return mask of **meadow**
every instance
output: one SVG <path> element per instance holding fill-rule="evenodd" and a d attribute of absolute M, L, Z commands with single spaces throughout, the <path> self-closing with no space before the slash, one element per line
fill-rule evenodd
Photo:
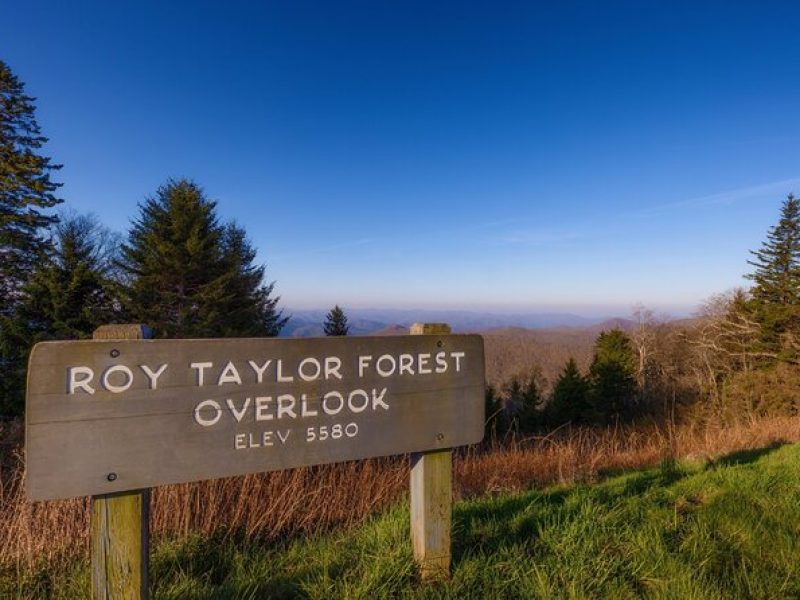
<path fill-rule="evenodd" d="M 426 588 L 418 584 L 410 552 L 407 503 L 408 460 L 403 456 L 157 488 L 153 491 L 151 525 L 154 540 L 151 579 L 155 598 L 294 597 L 485 597 L 612 596 L 621 597 L 798 597 L 796 569 L 800 462 L 800 425 L 796 418 L 782 417 L 727 426 L 641 426 L 560 430 L 547 436 L 463 449 L 454 458 L 454 562 L 451 582 Z M 0 502 L 0 597 L 84 597 L 88 589 L 87 499 L 32 503 L 25 499 L 20 423 L 4 424 Z"/>

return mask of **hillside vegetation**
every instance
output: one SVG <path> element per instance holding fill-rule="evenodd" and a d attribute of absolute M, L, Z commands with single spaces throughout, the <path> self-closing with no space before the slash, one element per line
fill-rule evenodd
<path fill-rule="evenodd" d="M 404 501 L 357 528 L 270 544 L 221 535 L 209 539 L 197 534 L 180 539 L 163 539 L 155 548 L 152 564 L 153 598 L 252 598 L 275 597 L 347 598 L 415 597 L 424 598 L 598 598 L 797 598 L 800 594 L 797 558 L 800 554 L 800 446 L 776 443 L 764 448 L 733 453 L 712 461 L 664 462 L 657 468 L 620 475 L 594 485 L 581 484 L 468 500 L 456 504 L 454 514 L 454 561 L 451 581 L 428 586 L 418 583 L 410 550 L 407 506 Z M 8 572 L 0 582 L 0 596 L 74 598 L 88 594 L 89 573 L 84 562 L 74 562 L 55 572 L 41 568 L 16 581 Z"/>
<path fill-rule="evenodd" d="M 515 376 L 526 376 L 534 367 L 540 371 L 545 390 L 550 388 L 569 359 L 574 357 L 582 371 L 588 370 L 592 357 L 597 331 L 593 328 L 571 328 L 534 330 L 519 328 L 504 328 L 481 333 L 484 339 L 487 384 L 499 390 Z"/>
<path fill-rule="evenodd" d="M 365 576 L 379 592 L 379 584 L 410 586 L 401 593 L 412 593 L 415 584 L 407 554 L 407 516 L 403 508 L 408 488 L 408 457 L 393 457 L 154 488 L 151 511 L 154 581 L 161 597 L 194 597 L 217 591 L 222 599 L 237 585 L 242 597 L 262 598 L 267 585 L 299 590 L 303 565 L 318 570 L 330 560 L 330 570 L 324 573 L 333 591 L 368 594 L 369 588 L 353 588 L 353 579 Z M 456 452 L 454 459 L 454 493 L 458 503 L 454 533 L 457 583 L 471 553 L 468 548 L 481 538 L 479 523 L 468 525 L 460 516 L 466 506 L 493 506 L 494 502 L 523 503 L 525 498 L 539 498 L 541 513 L 561 510 L 552 501 L 560 492 L 529 492 L 555 485 L 588 484 L 623 470 L 663 465 L 671 471 L 676 459 L 689 460 L 689 474 L 710 471 L 733 461 L 723 455 L 800 441 L 800 422 L 795 418 L 783 417 L 722 428 L 681 426 L 677 428 L 631 427 L 565 429 L 548 436 L 490 448 L 471 448 Z M 51 597 L 81 597 L 88 578 L 88 498 L 32 503 L 25 499 L 20 424 L 0 430 L 0 597 L 42 598 Z M 513 512 L 486 513 L 496 531 L 491 535 L 499 554 L 489 562 L 508 560 L 498 536 L 521 518 Z M 360 566 L 339 571 L 337 550 L 329 550 L 330 544 L 361 548 Z M 767 515 L 776 514 L 760 493 L 751 499 Z M 392 555 L 405 562 L 402 570 L 389 576 L 386 572 L 398 564 L 384 564 Z M 362 546 L 380 533 L 386 547 Z M 363 575 L 371 556 L 378 557 L 374 573 Z M 756 538 L 753 546 L 772 553 L 773 547 Z M 254 572 L 275 560 L 275 567 L 262 576 Z M 170 556 L 171 574 L 163 575 L 164 556 Z M 505 579 L 524 566 L 515 559 Z M 251 583 L 232 582 L 245 570 Z M 388 531 L 370 531 L 372 518 Z M 491 546 L 475 545 L 475 552 L 488 553 Z M 618 555 L 614 546 L 608 546 L 609 561 Z M 780 476 L 796 477 L 796 465 Z M 183 571 L 190 580 L 181 584 L 178 573 Z M 786 525 L 796 528 L 796 515 Z M 325 597 L 316 587 L 310 594 Z M 610 490 L 607 482 L 597 489 Z M 252 596 L 245 592 L 254 584 Z"/>

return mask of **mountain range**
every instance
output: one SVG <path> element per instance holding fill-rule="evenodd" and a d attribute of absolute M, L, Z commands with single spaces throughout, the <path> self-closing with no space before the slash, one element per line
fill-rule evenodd
<path fill-rule="evenodd" d="M 586 317 L 568 313 L 499 313 L 476 311 L 436 309 L 367 309 L 345 309 L 351 335 L 397 334 L 406 333 L 411 324 L 417 322 L 433 322 L 448 323 L 455 332 L 483 331 L 501 328 L 516 327 L 528 329 L 577 328 L 589 328 L 613 322 L 611 326 L 618 325 L 625 327 L 625 319 L 610 319 L 606 317 Z M 303 309 L 297 310 L 288 309 L 284 312 L 291 317 L 281 332 L 281 337 L 312 337 L 324 335 L 323 326 L 327 312 L 325 309 Z"/>

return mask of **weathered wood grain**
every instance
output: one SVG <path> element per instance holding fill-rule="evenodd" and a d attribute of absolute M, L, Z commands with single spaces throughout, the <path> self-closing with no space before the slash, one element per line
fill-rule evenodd
<path fill-rule="evenodd" d="M 484 355 L 481 336 L 428 334 L 415 336 L 282 339 L 165 340 L 50 342 L 37 345 L 32 353 L 26 412 L 27 491 L 34 500 L 118 492 L 161 485 L 379 456 L 445 448 L 477 442 L 483 435 Z M 457 372 L 454 359 L 449 359 L 447 372 L 416 372 L 381 377 L 374 364 L 381 355 L 427 355 L 426 371 L 435 365 L 435 355 L 463 352 Z M 361 389 L 370 397 L 370 408 L 356 413 L 346 407 L 334 415 L 323 413 L 321 400 L 330 392 L 346 393 Z M 295 367 L 308 357 L 322 362 L 327 356 L 341 359 L 340 378 L 301 381 Z M 117 394 L 102 388 L 103 372 L 119 364 L 130 367 L 133 378 L 130 388 Z M 300 406 L 295 406 L 296 418 L 276 413 L 278 395 L 306 396 L 309 414 L 301 416 Z M 85 366 L 93 371 L 92 394 L 79 387 L 69 393 L 68 367 Z M 229 361 L 235 366 L 242 383 L 218 380 Z M 168 363 L 154 390 L 141 366 L 155 370 Z M 196 418 L 197 405 L 208 400 L 218 405 L 219 412 L 210 403 L 198 413 L 203 419 L 220 418 L 213 426 L 203 426 Z M 331 427 L 350 425 L 356 436 L 331 439 Z M 214 365 L 204 370 L 204 386 L 198 386 L 198 371 L 189 364 L 208 361 Z M 258 397 L 273 399 L 258 421 L 254 405 Z M 128 376 L 110 372 L 107 383 L 124 388 Z M 359 378 L 358 357 L 372 356 L 371 367 Z M 260 383 L 249 359 L 260 365 L 272 359 Z M 374 398 L 385 388 L 386 409 L 372 409 Z M 294 382 L 277 381 L 276 363 L 281 359 L 284 378 L 294 374 Z M 315 431 L 315 441 L 307 441 L 309 427 Z M 320 440 L 325 426 L 327 439 Z M 280 443 L 278 435 L 289 436 Z"/>
<path fill-rule="evenodd" d="M 149 490 L 140 490 L 91 497 L 90 533 L 92 588 L 92 598 L 96 600 L 141 600 L 149 598 L 148 556 L 149 552 L 149 509 L 150 499 Z M 115 325 L 99 327 L 94 334 L 94 339 L 143 339 L 151 335 L 149 329 L 140 325 Z"/>
<path fill-rule="evenodd" d="M 414 558 L 418 565 L 420 577 L 424 581 L 429 581 L 448 578 L 451 560 L 452 466 L 452 452 L 449 448 L 412 454 L 410 474 L 410 499 L 411 533 Z M 417 323 L 411 326 L 411 335 L 420 335 L 433 334 L 446 336 L 451 332 L 448 324 L 438 323 L 421 324 Z M 483 408 L 481 408 L 481 422 L 483 422 Z"/>
<path fill-rule="evenodd" d="M 149 597 L 148 557 L 149 541 L 149 489 L 92 497 L 91 506 L 91 541 L 92 597 L 96 600 L 114 600 L 118 599 L 141 600 Z"/>
<path fill-rule="evenodd" d="M 448 578 L 451 559 L 452 466 L 452 451 L 448 449 L 414 454 L 411 460 L 410 491 L 411 525 L 413 551 L 415 559 L 419 567 L 420 577 L 424 581 Z"/>

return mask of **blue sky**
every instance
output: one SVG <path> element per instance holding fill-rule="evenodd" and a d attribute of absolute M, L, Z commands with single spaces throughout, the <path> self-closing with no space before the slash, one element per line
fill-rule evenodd
<path fill-rule="evenodd" d="M 637 302 L 671 313 L 689 311 L 708 295 L 742 284 L 749 250 L 758 247 L 787 193 L 800 193 L 800 60 L 796 40 L 800 11 L 794 3 L 641 2 L 480 2 L 87 3 L 7 2 L 0 4 L 0 54 L 38 99 L 38 119 L 50 141 L 48 152 L 65 166 L 60 174 L 67 207 L 96 214 L 111 228 L 124 233 L 140 202 L 169 177 L 192 177 L 219 203 L 220 214 L 245 226 L 285 306 L 431 307 L 621 313 Z"/>

